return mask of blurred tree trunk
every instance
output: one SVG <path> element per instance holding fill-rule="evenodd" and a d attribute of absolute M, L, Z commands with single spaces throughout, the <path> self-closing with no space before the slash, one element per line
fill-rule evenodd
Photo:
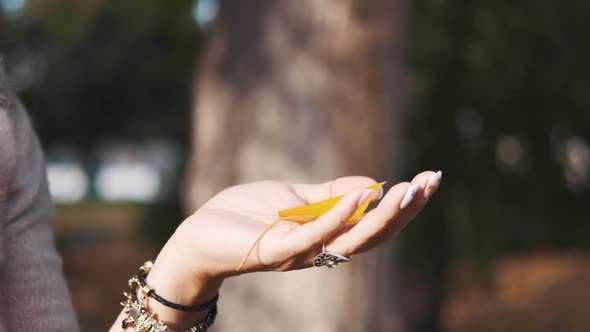
<path fill-rule="evenodd" d="M 188 170 L 185 195 L 187 212 L 193 211 L 216 192 L 233 184 L 271 178 L 305 182 L 320 182 L 346 175 L 361 174 L 394 181 L 399 144 L 399 111 L 402 67 L 402 37 L 407 8 L 405 0 L 301 0 L 295 1 L 222 1 L 219 15 L 212 28 L 209 45 L 199 69 L 195 84 L 192 152 Z M 215 327 L 217 331 L 400 331 L 402 326 L 396 299 L 398 295 L 394 251 L 390 245 L 354 258 L 353 263 L 341 266 L 334 270 L 318 269 L 281 274 L 256 274 L 227 281 L 223 291 L 220 317 Z"/>

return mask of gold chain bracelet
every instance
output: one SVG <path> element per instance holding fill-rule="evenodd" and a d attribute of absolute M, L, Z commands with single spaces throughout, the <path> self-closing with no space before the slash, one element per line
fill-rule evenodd
<path fill-rule="evenodd" d="M 147 304 L 148 294 L 151 289 L 147 284 L 142 288 L 137 276 L 133 276 L 128 280 L 128 284 L 131 291 L 130 293 L 124 292 L 126 300 L 120 304 L 123 306 L 126 317 L 122 322 L 122 329 L 132 327 L 135 332 L 178 332 L 171 329 L 163 322 L 157 319 L 155 313 L 150 313 L 147 309 Z M 189 329 L 180 332 L 206 332 L 208 328 L 212 325 L 216 317 L 217 311 L 217 307 L 215 303 L 203 321 L 199 322 Z M 139 288 L 141 291 L 139 297 L 136 293 Z M 146 266 L 147 262 L 143 265 Z"/>

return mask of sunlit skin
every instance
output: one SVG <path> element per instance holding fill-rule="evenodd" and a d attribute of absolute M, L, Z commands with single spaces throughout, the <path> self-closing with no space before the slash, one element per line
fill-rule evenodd
<path fill-rule="evenodd" d="M 313 267 L 313 258 L 320 252 L 325 241 L 327 250 L 346 256 L 352 256 L 366 251 L 394 238 L 404 226 L 408 224 L 424 206 L 430 196 L 424 193 L 434 172 L 427 171 L 417 175 L 411 182 L 398 183 L 387 192 L 375 208 L 354 225 L 344 225 L 368 195 L 366 187 L 375 183 L 375 180 L 365 177 L 345 177 L 318 185 L 296 184 L 277 181 L 263 181 L 231 187 L 217 194 L 182 223 L 161 251 L 148 278 L 148 283 L 162 296 L 171 301 L 183 304 L 199 304 L 213 298 L 221 286 L 224 279 L 241 274 L 260 271 L 288 271 Z M 345 194 L 335 207 L 313 222 L 301 225 L 293 222 L 281 222 L 266 233 L 240 271 L 236 271 L 236 266 L 267 226 L 277 218 L 277 211 Z M 196 321 L 205 316 L 206 312 L 188 313 L 168 308 L 150 299 L 148 308 L 157 314 L 158 318 L 168 323 L 172 329 L 189 329 Z M 411 184 L 416 186 L 417 190 L 411 203 L 402 210 L 400 204 Z M 122 313 L 114 323 L 110 331 L 121 331 Z"/>

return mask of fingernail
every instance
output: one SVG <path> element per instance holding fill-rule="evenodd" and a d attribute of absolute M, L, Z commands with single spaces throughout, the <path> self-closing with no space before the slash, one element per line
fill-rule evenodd
<path fill-rule="evenodd" d="M 357 203 L 357 206 L 360 206 L 368 200 L 373 191 L 369 189 L 368 189 L 364 191 L 360 197 Z"/>
<path fill-rule="evenodd" d="M 424 194 L 425 198 L 430 198 L 434 192 L 435 192 L 439 185 L 441 181 L 442 176 L 442 172 L 438 170 L 438 172 L 432 174 L 428 180 Z"/>
<path fill-rule="evenodd" d="M 418 188 L 416 185 L 411 185 L 408 189 L 400 205 L 400 209 L 402 210 L 408 206 L 413 200 L 416 192 L 417 192 Z"/>
<path fill-rule="evenodd" d="M 380 187 L 379 187 L 377 195 L 377 200 L 379 200 L 383 197 L 384 193 L 384 190 L 382 186 Z"/>

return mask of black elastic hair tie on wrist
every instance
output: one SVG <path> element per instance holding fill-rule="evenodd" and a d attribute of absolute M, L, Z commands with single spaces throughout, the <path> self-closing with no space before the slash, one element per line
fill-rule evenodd
<path fill-rule="evenodd" d="M 200 311 L 209 310 L 215 307 L 219 298 L 219 293 L 211 300 L 203 304 L 197 305 L 190 305 L 190 306 L 174 303 L 167 300 L 158 295 L 152 288 L 147 293 L 147 295 L 155 300 L 168 307 L 179 310 L 184 311 Z M 147 273 L 142 269 L 140 269 L 137 275 L 137 278 L 142 288 L 148 287 L 146 281 Z"/>

